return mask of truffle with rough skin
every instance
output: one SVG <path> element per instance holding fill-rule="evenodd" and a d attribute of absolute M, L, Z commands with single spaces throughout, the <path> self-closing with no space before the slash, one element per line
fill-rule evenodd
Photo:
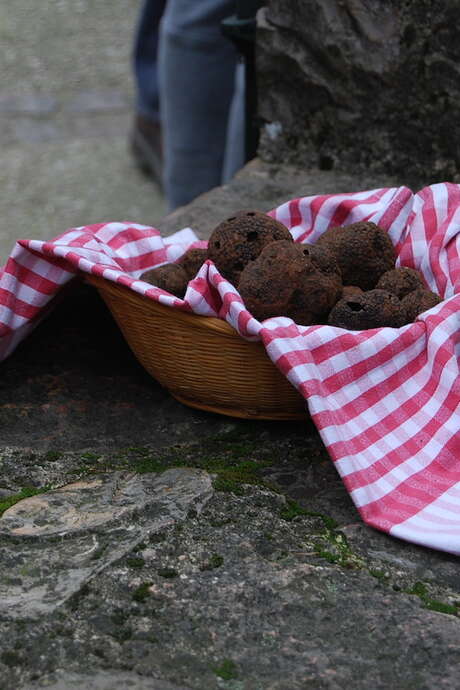
<path fill-rule="evenodd" d="M 407 267 L 398 267 L 384 273 L 380 278 L 375 288 L 386 290 L 394 294 L 400 299 L 404 298 L 408 294 L 414 290 L 425 287 L 423 279 L 421 275 L 417 270 Z"/>
<path fill-rule="evenodd" d="M 184 255 L 178 260 L 177 264 L 183 267 L 189 279 L 192 280 L 196 275 L 201 267 L 208 257 L 207 256 L 207 250 L 200 248 L 193 248 L 186 251 Z"/>
<path fill-rule="evenodd" d="M 374 289 L 369 291 L 347 297 L 338 301 L 329 314 L 328 323 L 330 325 L 352 330 L 362 330 L 380 327 L 401 327 L 406 321 L 406 314 L 399 299 L 393 294 L 380 289 Z"/>
<path fill-rule="evenodd" d="M 356 285 L 364 291 L 374 289 L 381 275 L 395 267 L 396 254 L 389 235 L 382 229 L 372 222 L 358 222 L 347 226 L 330 228 L 317 240 L 317 245 L 328 247 L 335 257 L 342 271 L 343 285 Z"/>
<path fill-rule="evenodd" d="M 346 298 L 352 296 L 356 294 L 363 294 L 363 290 L 360 287 L 352 285 L 345 285 L 347 286 L 343 286 L 342 292 L 341 299 Z"/>
<path fill-rule="evenodd" d="M 140 279 L 166 291 L 178 297 L 184 297 L 189 280 L 187 274 L 182 266 L 173 263 L 171 264 L 166 264 L 156 268 L 148 270 L 141 275 Z"/>
<path fill-rule="evenodd" d="M 208 258 L 212 260 L 222 275 L 236 286 L 242 271 L 248 263 L 255 260 L 266 245 L 272 242 L 283 240 L 293 242 L 290 232 L 282 223 L 259 211 L 240 211 L 221 223 L 213 230 L 208 243 Z"/>
<path fill-rule="evenodd" d="M 327 251 L 315 246 L 294 243 L 288 240 L 280 240 L 269 244 L 262 251 L 257 259 L 248 264 L 242 273 L 238 286 L 239 292 L 247 308 L 257 319 L 262 320 L 275 316 L 286 316 L 292 318 L 297 324 L 308 325 L 320 322 L 326 318 L 328 312 L 341 294 L 342 286 L 339 267 Z"/>
<path fill-rule="evenodd" d="M 409 293 L 400 301 L 406 315 L 406 323 L 410 323 L 414 321 L 419 314 L 437 305 L 442 301 L 439 295 L 424 288 L 419 288 Z"/>

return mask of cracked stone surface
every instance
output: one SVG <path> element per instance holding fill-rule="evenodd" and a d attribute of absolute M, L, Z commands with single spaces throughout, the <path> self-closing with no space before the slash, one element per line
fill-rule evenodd
<path fill-rule="evenodd" d="M 210 477 L 201 470 L 178 468 L 159 474 L 138 475 L 125 472 L 94 476 L 20 501 L 5 511 L 0 519 L 0 614 L 6 617 L 23 617 L 32 618 L 50 613 L 77 592 L 96 575 L 157 532 L 179 520 L 184 520 L 190 510 L 200 512 L 212 494 Z"/>

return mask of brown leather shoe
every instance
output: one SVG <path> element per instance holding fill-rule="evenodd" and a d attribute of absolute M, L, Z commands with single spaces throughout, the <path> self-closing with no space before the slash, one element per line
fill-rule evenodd
<path fill-rule="evenodd" d="M 137 164 L 142 171 L 151 177 L 159 186 L 162 189 L 163 154 L 162 149 L 162 133 L 160 124 L 152 121 L 141 115 L 137 115 L 134 120 L 133 126 L 130 137 L 130 144 L 132 153 Z"/>

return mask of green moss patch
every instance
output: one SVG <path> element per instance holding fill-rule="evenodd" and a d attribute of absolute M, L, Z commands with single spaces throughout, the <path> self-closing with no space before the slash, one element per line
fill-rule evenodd
<path fill-rule="evenodd" d="M 213 554 L 208 561 L 200 566 L 201 571 L 213 570 L 223 565 L 225 559 L 221 555 L 217 554 Z"/>
<path fill-rule="evenodd" d="M 174 467 L 193 467 L 205 470 L 214 476 L 214 490 L 243 494 L 245 484 L 266 486 L 275 489 L 262 478 L 261 469 L 274 464 L 276 460 L 270 450 L 261 447 L 261 442 L 240 434 L 210 437 L 198 442 L 177 445 L 157 451 L 146 447 L 131 447 L 121 450 L 102 467 L 98 464 L 97 470 L 129 469 L 138 473 L 159 473 Z"/>
<path fill-rule="evenodd" d="M 61 458 L 63 454 L 63 452 L 50 450 L 46 452 L 44 456 L 44 460 L 48 462 L 55 462 Z"/>
<path fill-rule="evenodd" d="M 425 608 L 434 611 L 457 616 L 459 612 L 459 610 L 457 606 L 445 603 L 431 598 L 429 595 L 427 586 L 421 582 L 417 582 L 409 589 L 403 590 L 408 594 L 418 596 L 422 602 Z"/>
<path fill-rule="evenodd" d="M 142 602 L 149 597 L 151 593 L 150 588 L 153 583 L 150 582 L 143 583 L 135 589 L 132 595 L 132 599 L 137 602 Z"/>
<path fill-rule="evenodd" d="M 232 660 L 228 659 L 224 659 L 220 665 L 212 669 L 216 675 L 224 680 L 230 680 L 238 678 L 238 670 L 236 664 Z"/>
<path fill-rule="evenodd" d="M 364 560 L 353 552 L 349 546 L 345 535 L 337 529 L 338 523 L 331 517 L 315 511 L 310 511 L 301 507 L 296 501 L 289 499 L 280 512 L 280 517 L 288 522 L 300 517 L 314 517 L 319 519 L 322 527 L 317 534 L 313 535 L 313 547 L 317 556 L 322 558 L 331 563 L 335 563 L 342 567 L 349 568 L 360 568 L 364 567 Z"/>
<path fill-rule="evenodd" d="M 144 559 L 140 557 L 128 557 L 126 560 L 127 565 L 132 568 L 140 568 L 144 567 L 145 563 Z"/>
<path fill-rule="evenodd" d="M 52 487 L 47 486 L 42 488 L 25 487 L 19 492 L 15 494 L 0 500 L 0 516 L 9 508 L 18 502 L 22 500 L 36 495 L 42 493 L 49 491 Z"/>

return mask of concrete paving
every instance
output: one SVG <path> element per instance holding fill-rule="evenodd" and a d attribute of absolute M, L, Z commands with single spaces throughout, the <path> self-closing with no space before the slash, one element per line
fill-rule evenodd
<path fill-rule="evenodd" d="M 2 48 L 0 91 L 0 145 L 2 153 L 0 171 L 0 267 L 4 264 L 17 238 L 50 239 L 70 227 L 112 220 L 126 220 L 154 225 L 165 215 L 165 201 L 157 187 L 137 169 L 131 157 L 127 143 L 135 96 L 131 60 L 132 43 L 141 0 L 44 0 L 34 3 L 29 0 L 0 0 L 0 40 Z"/>

